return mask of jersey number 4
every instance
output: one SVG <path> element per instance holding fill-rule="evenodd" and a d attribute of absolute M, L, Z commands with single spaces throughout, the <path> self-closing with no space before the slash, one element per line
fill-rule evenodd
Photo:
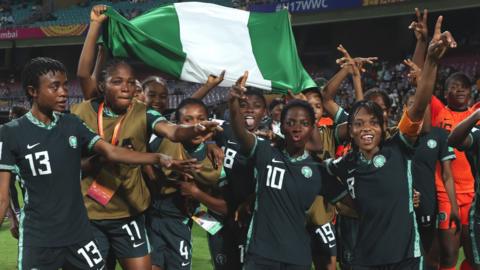
<path fill-rule="evenodd" d="M 27 159 L 29 163 L 31 170 L 33 176 L 42 175 L 47 175 L 52 173 L 51 168 L 49 157 L 49 155 L 47 151 L 40 151 L 42 152 L 37 152 L 33 154 L 29 154 L 25 156 L 25 159 Z M 38 165 L 35 164 L 37 163 Z"/>
<path fill-rule="evenodd" d="M 267 180 L 266 185 L 273 188 L 282 190 L 283 181 L 285 172 L 285 169 L 283 169 L 276 167 L 272 167 L 271 165 L 267 165 L 267 171 L 268 169 L 267 176 Z"/>

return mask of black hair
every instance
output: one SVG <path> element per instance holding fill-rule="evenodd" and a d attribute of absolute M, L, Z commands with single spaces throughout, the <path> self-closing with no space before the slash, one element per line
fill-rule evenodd
<path fill-rule="evenodd" d="M 23 87 L 27 97 L 30 102 L 32 101 L 32 98 L 28 92 L 28 87 L 32 86 L 35 90 L 39 88 L 40 81 L 40 77 L 50 72 L 54 73 L 58 72 L 62 73 L 67 74 L 67 70 L 63 63 L 57 60 L 51 58 L 45 57 L 38 57 L 30 60 L 24 67 L 21 74 L 22 87 Z"/>
<path fill-rule="evenodd" d="M 100 90 L 104 90 L 105 89 L 100 89 L 105 86 L 106 78 L 117 69 L 118 66 L 124 65 L 131 69 L 132 73 L 135 71 L 133 69 L 126 59 L 118 58 L 113 58 L 106 63 L 102 69 L 99 75 L 98 82 Z"/>
<path fill-rule="evenodd" d="M 283 123 L 289 110 L 293 108 L 300 108 L 304 109 L 307 113 L 310 121 L 311 121 L 312 125 L 314 125 L 316 121 L 315 120 L 315 113 L 313 109 L 309 103 L 305 101 L 301 100 L 293 100 L 289 102 L 288 102 L 286 106 L 282 109 L 281 115 L 280 122 Z"/>
<path fill-rule="evenodd" d="M 368 90 L 364 93 L 364 99 L 367 100 L 371 100 L 376 97 L 380 96 L 382 98 L 387 110 L 390 110 L 392 103 L 392 102 L 388 94 L 385 90 L 378 88 L 375 87 Z"/>
<path fill-rule="evenodd" d="M 367 113 L 372 114 L 379 124 L 381 128 L 381 138 L 380 145 L 382 145 L 385 139 L 385 135 L 384 124 L 383 126 L 384 121 L 383 110 L 379 105 L 372 101 L 366 99 L 359 101 L 355 102 L 352 107 L 347 121 L 349 129 L 351 128 L 356 115 L 361 108 L 366 109 Z M 352 149 L 355 151 L 358 151 L 358 146 L 354 142 L 354 140 L 351 140 Z"/>
<path fill-rule="evenodd" d="M 13 106 L 10 110 L 10 114 L 16 116 L 13 118 L 18 118 L 22 116 L 28 112 L 28 109 L 27 109 L 23 107 L 17 106 Z"/>
<path fill-rule="evenodd" d="M 181 116 L 180 110 L 184 107 L 188 106 L 189 105 L 197 105 L 205 109 L 205 111 L 208 117 L 208 108 L 202 100 L 194 98 L 187 98 L 183 100 L 182 100 L 175 110 L 175 118 L 177 122 L 180 120 L 180 116 Z"/>
<path fill-rule="evenodd" d="M 404 94 L 402 102 L 404 106 L 407 106 L 408 100 L 415 95 L 416 91 L 415 89 L 411 89 Z"/>
<path fill-rule="evenodd" d="M 255 96 L 259 97 L 262 101 L 264 105 L 265 109 L 267 107 L 267 103 L 264 95 L 262 91 L 259 89 L 251 87 L 247 87 L 247 89 L 244 94 L 246 96 Z"/>
<path fill-rule="evenodd" d="M 162 78 L 158 76 L 150 76 L 148 77 L 142 81 L 142 87 L 145 91 L 145 89 L 149 84 L 154 82 L 159 84 L 163 86 L 168 90 L 167 82 Z"/>
<path fill-rule="evenodd" d="M 445 84 L 445 90 L 449 91 L 448 90 L 448 86 L 453 82 L 451 81 L 457 81 L 461 83 L 463 88 L 464 87 L 470 89 L 471 89 L 472 85 L 473 85 L 472 81 L 465 73 L 461 72 L 457 72 L 452 74 L 446 79 Z"/>
<path fill-rule="evenodd" d="M 277 99 L 274 99 L 270 102 L 268 110 L 269 110 L 270 113 L 276 106 L 277 106 L 281 104 L 285 105 L 285 103 L 283 99 L 275 98 Z"/>

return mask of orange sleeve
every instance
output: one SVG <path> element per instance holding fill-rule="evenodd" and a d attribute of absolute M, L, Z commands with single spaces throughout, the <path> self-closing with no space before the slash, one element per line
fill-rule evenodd
<path fill-rule="evenodd" d="M 418 136 L 421 130 L 423 122 L 423 119 L 419 121 L 415 122 L 412 121 L 408 115 L 408 111 L 406 109 L 403 113 L 402 117 L 398 124 L 398 127 L 401 133 L 405 134 L 406 136 L 413 137 Z"/>
<path fill-rule="evenodd" d="M 431 116 L 432 122 L 432 126 L 435 121 L 434 120 L 442 110 L 445 106 L 436 96 L 432 96 L 430 104 Z"/>

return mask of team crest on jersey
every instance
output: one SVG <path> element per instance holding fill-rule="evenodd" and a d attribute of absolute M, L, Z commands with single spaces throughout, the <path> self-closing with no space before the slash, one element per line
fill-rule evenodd
<path fill-rule="evenodd" d="M 430 139 L 427 141 L 427 145 L 430 149 L 434 149 L 437 145 L 437 144 L 436 140 L 432 139 Z"/>
<path fill-rule="evenodd" d="M 445 221 L 447 220 L 447 216 L 446 212 L 442 211 L 438 213 L 438 217 L 440 221 Z"/>
<path fill-rule="evenodd" d="M 215 260 L 218 265 L 225 265 L 227 262 L 227 256 L 223 254 L 219 253 L 218 255 L 217 253 Z"/>
<path fill-rule="evenodd" d="M 376 168 L 380 168 L 383 167 L 386 162 L 386 158 L 382 155 L 378 155 L 373 158 L 373 164 Z"/>
<path fill-rule="evenodd" d="M 69 139 L 69 144 L 72 148 L 76 149 L 78 145 L 77 138 L 76 136 L 70 136 Z"/>
<path fill-rule="evenodd" d="M 312 172 L 311 168 L 307 166 L 303 166 L 301 170 L 301 171 L 304 176 L 304 177 L 308 178 L 311 178 L 313 173 Z"/>

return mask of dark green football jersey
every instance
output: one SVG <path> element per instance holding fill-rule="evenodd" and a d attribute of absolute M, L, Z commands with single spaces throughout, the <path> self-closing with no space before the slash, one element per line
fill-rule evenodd
<path fill-rule="evenodd" d="M 224 196 L 229 206 L 230 212 L 234 212 L 240 204 L 244 202 L 247 198 L 255 192 L 254 166 L 253 161 L 249 159 L 241 152 L 239 143 L 236 138 L 230 125 L 226 123 L 222 124 L 223 131 L 216 136 L 215 140 L 218 146 L 224 150 L 224 168 L 226 175 L 226 181 L 228 184 L 225 189 L 226 193 Z"/>
<path fill-rule="evenodd" d="M 20 233 L 19 246 L 54 247 L 66 246 L 92 238 L 89 222 L 83 201 L 80 187 L 81 175 L 81 156 L 82 150 L 90 150 L 100 138 L 94 133 L 78 118 L 70 114 L 55 114 L 51 124 L 45 125 L 28 112 L 26 115 L 3 126 L 0 132 L 0 169 L 18 173 L 22 180 L 25 191 L 25 203 L 21 212 L 19 229 Z"/>
<path fill-rule="evenodd" d="M 431 132 L 421 135 L 415 153 L 413 164 L 413 176 L 415 189 L 421 193 L 421 200 L 420 205 L 416 210 L 417 215 L 424 216 L 429 216 L 434 214 L 437 209 L 436 205 L 437 199 L 436 195 L 437 195 L 435 183 L 435 173 L 437 161 L 445 161 L 455 159 L 455 154 L 453 148 L 447 146 L 448 133 L 443 129 L 435 127 L 432 127 Z"/>
<path fill-rule="evenodd" d="M 317 195 L 322 195 L 329 201 L 333 203 L 347 194 L 345 187 L 333 177 L 329 176 L 325 169 L 306 152 L 302 156 L 291 159 L 285 151 L 277 147 L 272 147 L 269 141 L 257 137 L 256 145 L 251 157 L 254 162 L 256 178 L 256 198 L 254 211 L 248 234 L 247 247 L 247 253 L 284 263 L 299 265 L 311 265 L 310 238 L 305 226 L 306 212 L 312 204 Z"/>
<path fill-rule="evenodd" d="M 353 265 L 370 266 L 392 264 L 410 258 L 421 256 L 420 241 L 413 204 L 413 178 L 412 173 L 413 165 L 414 147 L 405 139 L 401 133 L 397 132 L 394 136 L 386 140 L 380 150 L 369 162 L 357 151 L 349 152 L 346 156 L 327 162 L 327 169 L 331 174 L 339 177 L 344 184 L 348 186 L 348 190 L 354 201 L 359 217 L 359 228 L 354 250 Z"/>
<path fill-rule="evenodd" d="M 476 216 L 480 215 L 480 175 L 480 126 L 475 126 L 471 131 L 469 135 L 472 139 L 472 144 L 469 148 L 465 150 L 468 161 L 469 161 L 473 176 L 474 176 L 476 186 L 476 190 L 474 204 L 474 211 L 472 211 Z"/>

